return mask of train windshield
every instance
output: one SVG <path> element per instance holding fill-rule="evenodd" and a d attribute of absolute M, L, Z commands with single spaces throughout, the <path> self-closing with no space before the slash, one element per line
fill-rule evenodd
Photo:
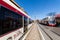
<path fill-rule="evenodd" d="M 54 24 L 56 23 L 54 19 L 53 21 L 49 21 L 49 23 Z"/>

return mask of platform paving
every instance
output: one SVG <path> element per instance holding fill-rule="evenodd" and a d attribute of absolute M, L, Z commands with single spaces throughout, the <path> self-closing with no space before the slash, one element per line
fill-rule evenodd
<path fill-rule="evenodd" d="M 41 37 L 41 36 L 38 30 L 38 25 L 35 23 L 34 23 L 31 28 L 30 32 L 27 36 L 25 40 L 42 40 Z"/>

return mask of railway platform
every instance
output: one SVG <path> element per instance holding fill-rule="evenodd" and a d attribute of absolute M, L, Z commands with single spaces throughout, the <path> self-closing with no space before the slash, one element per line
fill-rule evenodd
<path fill-rule="evenodd" d="M 22 40 L 42 40 L 41 37 L 40 33 L 39 33 L 38 29 L 37 25 L 38 26 L 35 22 L 31 27 L 29 31 L 28 33 L 27 31 L 27 33 Z"/>
<path fill-rule="evenodd" d="M 52 28 L 51 27 L 45 26 L 37 23 L 33 23 L 33 24 L 30 28 L 29 30 L 22 39 L 23 40 L 60 40 L 60 36 L 55 33 L 52 31 L 51 32 Z"/>

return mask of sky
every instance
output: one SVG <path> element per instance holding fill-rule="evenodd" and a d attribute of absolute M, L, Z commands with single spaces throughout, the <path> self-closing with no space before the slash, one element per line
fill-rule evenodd
<path fill-rule="evenodd" d="M 60 12 L 60 0 L 15 0 L 15 2 L 25 10 L 31 18 L 32 19 L 41 19 L 45 18 L 48 14 L 48 13 L 55 12 L 59 14 Z"/>

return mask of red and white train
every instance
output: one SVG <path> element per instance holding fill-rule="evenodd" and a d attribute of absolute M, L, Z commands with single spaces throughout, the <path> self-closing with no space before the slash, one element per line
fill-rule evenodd
<path fill-rule="evenodd" d="M 56 26 L 56 21 L 55 16 L 50 16 L 46 18 L 45 17 L 42 21 L 41 19 L 41 24 L 47 25 L 52 27 Z"/>
<path fill-rule="evenodd" d="M 0 0 L 0 40 L 17 40 L 25 33 L 27 29 L 27 25 L 30 23 L 28 22 L 32 23 L 29 21 L 31 21 L 30 17 L 25 13 L 27 12 L 25 12 L 20 8 L 22 7 L 20 7 L 12 0 Z"/>
<path fill-rule="evenodd" d="M 60 25 L 60 14 L 56 14 L 55 16 L 49 16 L 48 18 L 44 18 L 44 20 L 40 20 L 40 22 L 38 23 L 45 25 L 47 25 L 51 27 L 59 27 Z"/>

